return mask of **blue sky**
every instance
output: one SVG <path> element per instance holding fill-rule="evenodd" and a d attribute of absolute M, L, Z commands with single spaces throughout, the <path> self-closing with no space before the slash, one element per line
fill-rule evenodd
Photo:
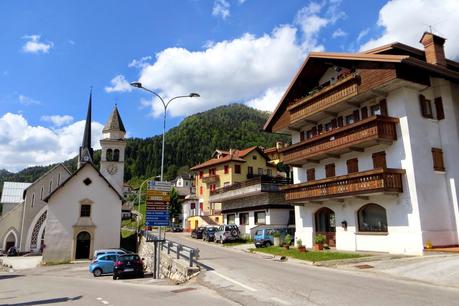
<path fill-rule="evenodd" d="M 77 152 L 87 105 L 90 86 L 93 86 L 93 116 L 96 139 L 114 104 L 118 105 L 130 137 L 144 137 L 160 134 L 162 125 L 159 104 L 146 93 L 127 86 L 127 82 L 139 80 L 166 98 L 195 91 L 201 94 L 201 98 L 175 100 L 171 107 L 167 128 L 177 125 L 187 115 L 228 103 L 237 102 L 266 110 L 273 110 L 280 96 L 296 70 L 309 51 L 353 52 L 396 40 L 421 48 L 417 42 L 429 23 L 434 25 L 434 30 L 452 40 L 455 31 L 450 13 L 445 21 L 445 12 L 459 11 L 457 1 L 426 1 L 422 0 L 366 1 L 326 0 L 314 1 L 212 0 L 154 1 L 0 1 L 0 60 L 0 167 L 15 171 L 30 165 L 43 164 L 64 160 Z M 458 57 L 458 42 L 451 41 L 446 53 L 451 57 Z"/>

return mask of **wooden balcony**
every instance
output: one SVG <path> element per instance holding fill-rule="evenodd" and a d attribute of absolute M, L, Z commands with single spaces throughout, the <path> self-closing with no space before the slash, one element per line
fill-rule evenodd
<path fill-rule="evenodd" d="M 386 169 L 380 168 L 367 171 L 354 173 L 346 175 L 333 177 L 309 182 L 291 185 L 283 188 L 285 192 L 285 197 L 287 201 L 300 203 L 305 202 L 333 198 L 339 198 L 357 195 L 369 195 L 377 193 L 403 193 L 402 176 L 406 171 L 401 169 Z"/>
<path fill-rule="evenodd" d="M 209 184 L 215 183 L 219 180 L 219 176 L 217 175 L 207 175 L 202 177 L 202 182 L 207 184 L 211 183 Z"/>
<path fill-rule="evenodd" d="M 359 94 L 359 83 L 360 79 L 358 73 L 353 73 L 348 76 L 341 80 L 340 80 L 333 84 L 323 88 L 315 93 L 307 96 L 294 102 L 288 109 L 290 113 L 290 126 L 294 128 L 298 127 L 311 120 L 318 119 L 314 117 L 315 113 L 319 115 L 326 110 L 330 111 L 330 108 L 339 104 L 344 101 L 356 96 Z M 341 105 L 340 109 L 332 109 L 331 111 L 337 112 L 343 109 L 341 107 L 347 107 L 347 105 Z"/>
<path fill-rule="evenodd" d="M 382 116 L 372 116 L 352 124 L 329 131 L 305 140 L 301 142 L 290 146 L 281 150 L 283 163 L 294 165 L 301 165 L 308 162 L 316 162 L 329 157 L 337 157 L 341 154 L 353 151 L 363 151 L 364 149 L 381 143 L 390 144 L 397 139 L 396 128 L 397 118 L 386 117 Z"/>

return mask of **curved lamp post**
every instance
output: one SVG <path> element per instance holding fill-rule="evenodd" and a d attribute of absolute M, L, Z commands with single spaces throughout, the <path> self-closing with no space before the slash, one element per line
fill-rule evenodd
<path fill-rule="evenodd" d="M 163 105 L 164 109 L 163 125 L 162 146 L 161 168 L 161 181 L 163 181 L 164 165 L 164 161 L 165 139 L 165 133 L 166 123 L 167 109 L 168 105 L 174 100 L 180 98 L 199 97 L 201 96 L 197 93 L 191 93 L 187 95 L 183 95 L 177 96 L 172 98 L 166 102 L 164 100 L 160 95 L 153 91 L 142 86 L 142 83 L 138 82 L 134 82 L 130 83 L 130 85 L 137 88 L 142 89 L 153 94 L 154 95 L 159 98 Z"/>

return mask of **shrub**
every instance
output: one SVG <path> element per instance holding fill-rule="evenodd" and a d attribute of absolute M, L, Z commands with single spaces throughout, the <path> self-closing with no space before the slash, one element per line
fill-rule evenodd
<path fill-rule="evenodd" d="M 322 234 L 318 234 L 316 235 L 315 235 L 314 239 L 314 243 L 317 244 L 324 244 L 326 240 L 326 237 Z"/>
<path fill-rule="evenodd" d="M 300 247 L 302 246 L 302 240 L 301 239 L 297 239 L 297 246 Z"/>
<path fill-rule="evenodd" d="M 289 245 L 291 244 L 292 240 L 292 236 L 289 234 L 287 234 L 284 239 L 284 244 Z"/>

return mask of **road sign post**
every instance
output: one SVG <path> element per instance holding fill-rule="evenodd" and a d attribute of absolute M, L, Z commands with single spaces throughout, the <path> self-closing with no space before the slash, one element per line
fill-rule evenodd
<path fill-rule="evenodd" d="M 146 214 L 146 219 L 145 226 L 157 226 L 158 230 L 158 238 L 160 241 L 163 239 L 161 235 L 161 226 L 169 226 L 169 213 L 168 208 L 171 198 L 170 200 L 171 182 L 155 181 L 149 181 L 147 186 Z M 155 269 L 154 274 L 155 278 L 160 278 L 160 258 L 161 248 L 157 246 L 157 244 L 155 241 Z"/>

